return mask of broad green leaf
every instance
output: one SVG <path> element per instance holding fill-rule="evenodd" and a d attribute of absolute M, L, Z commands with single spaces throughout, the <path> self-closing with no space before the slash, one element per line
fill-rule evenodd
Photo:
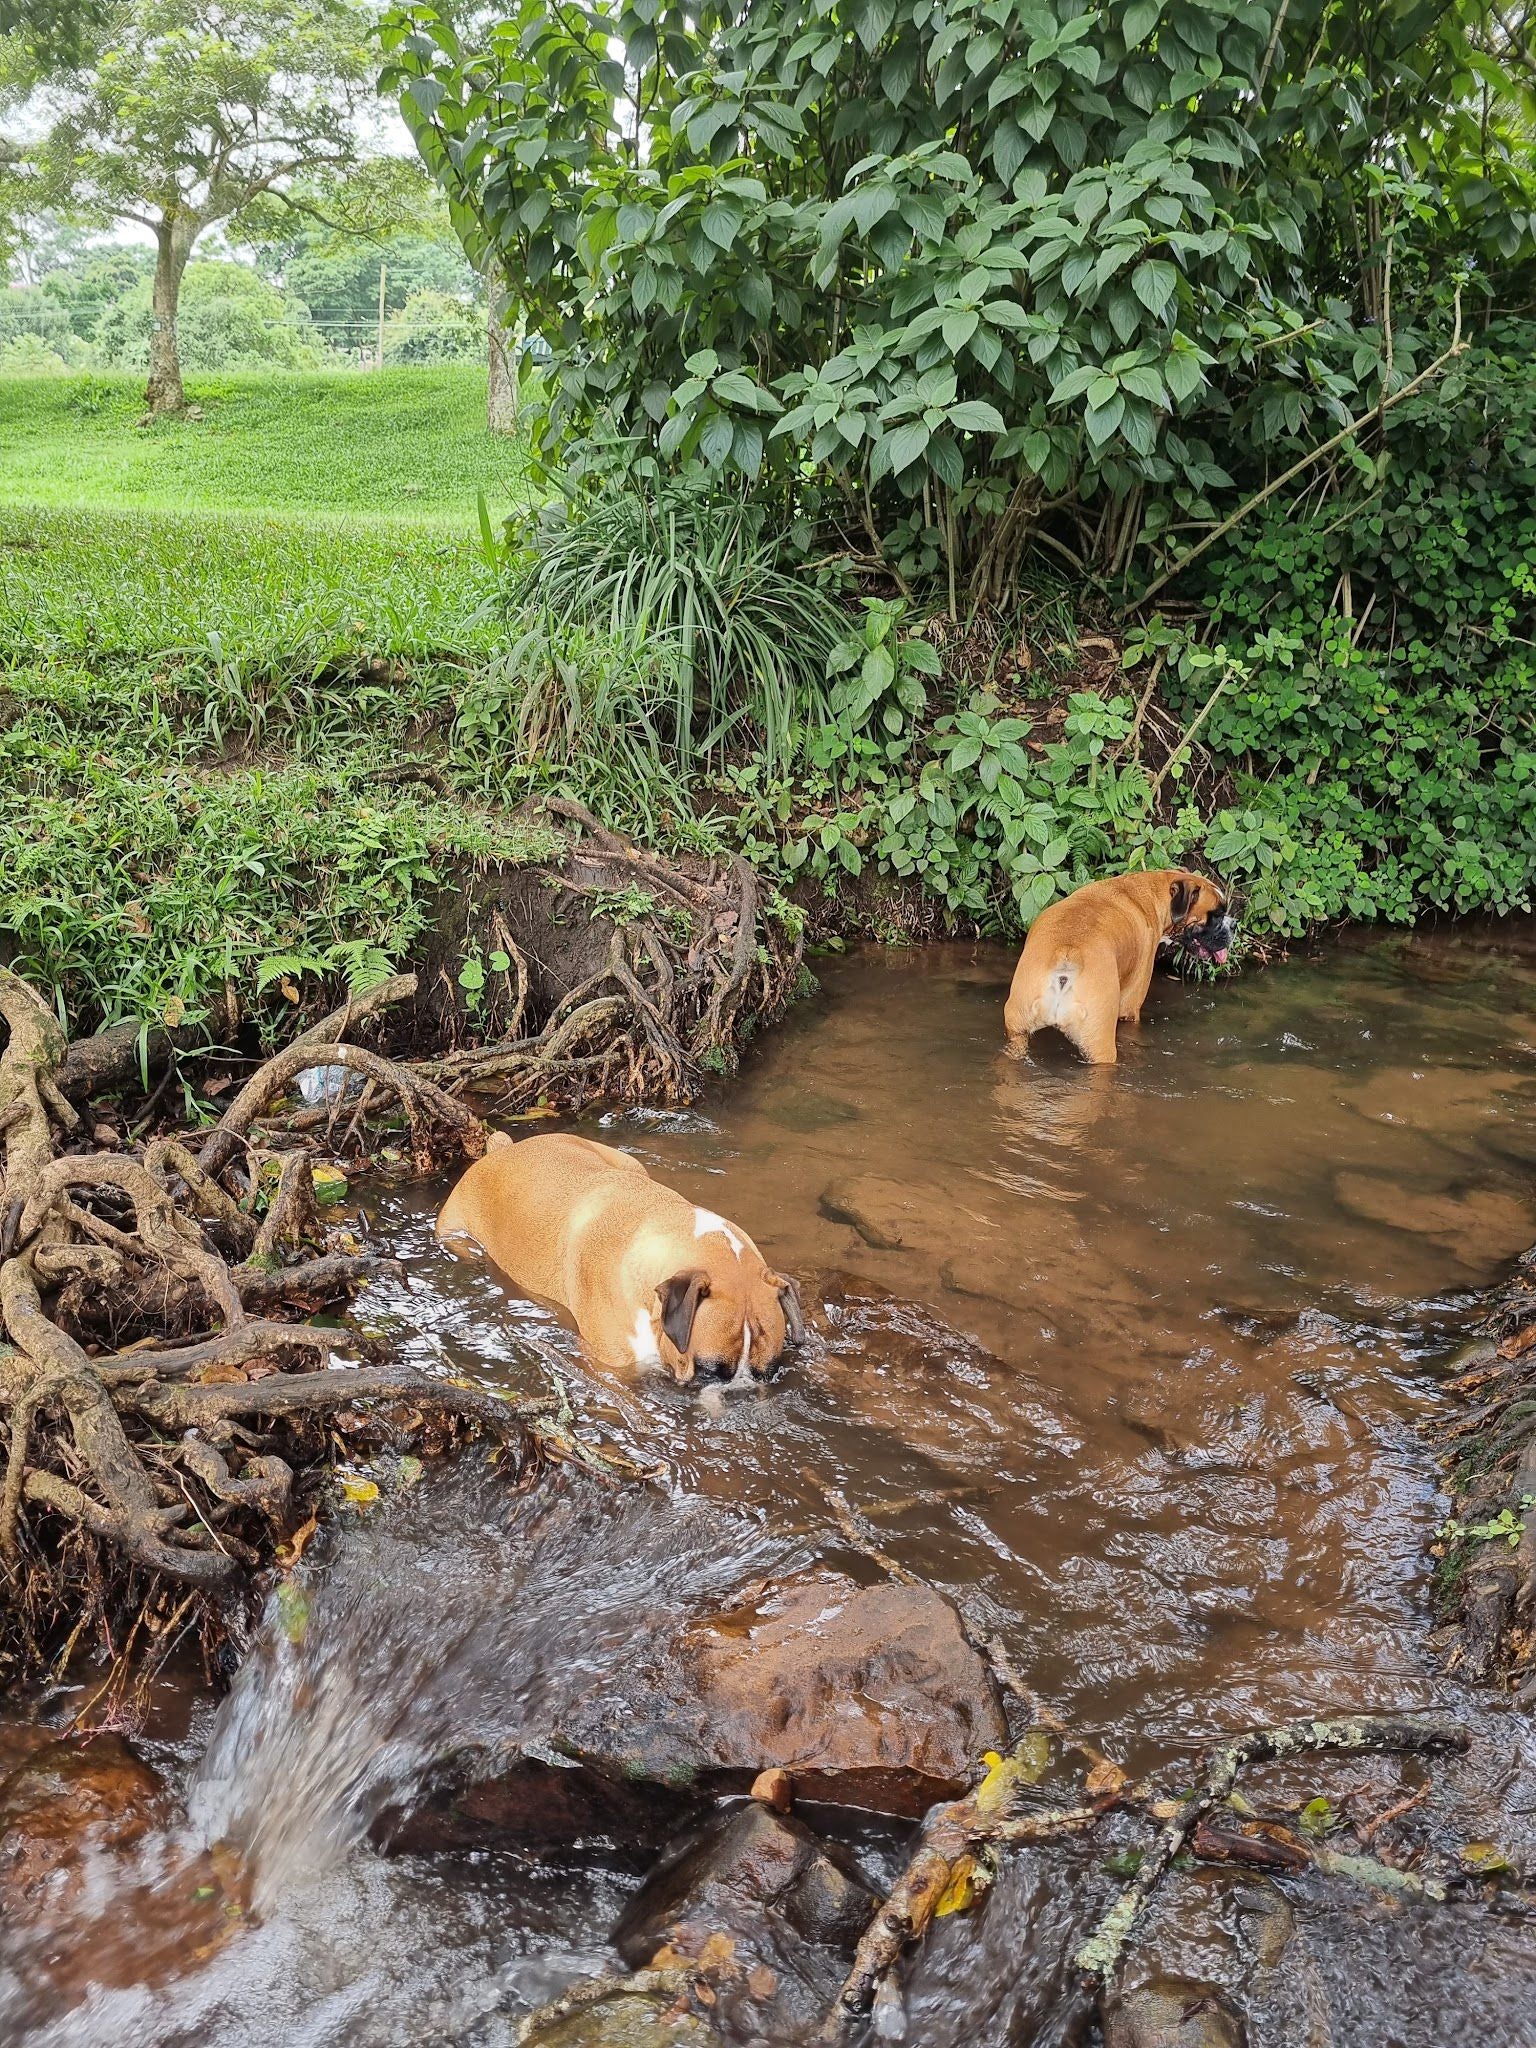
<path fill-rule="evenodd" d="M 958 429 L 975 432 L 998 433 L 1004 431 L 1005 423 L 1002 415 L 995 406 L 985 401 L 964 401 L 950 407 L 948 417 L 950 424 Z"/>
<path fill-rule="evenodd" d="M 698 443 L 700 453 L 711 468 L 720 469 L 731 452 L 734 436 L 734 426 L 728 415 L 717 412 L 710 415 L 701 428 Z"/>
<path fill-rule="evenodd" d="M 1160 316 L 1175 293 L 1178 273 L 1174 265 L 1162 260 L 1150 259 L 1139 264 L 1132 275 L 1131 284 L 1136 296 L 1154 317 Z"/>

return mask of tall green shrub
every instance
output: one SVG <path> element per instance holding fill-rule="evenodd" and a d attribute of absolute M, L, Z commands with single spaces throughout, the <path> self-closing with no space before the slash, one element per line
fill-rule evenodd
<path fill-rule="evenodd" d="M 559 7 L 517 0 L 499 21 L 461 38 L 447 8 L 408 4 L 387 19 L 388 76 L 474 260 L 497 259 L 556 356 L 543 443 L 550 454 L 616 428 L 632 463 L 737 472 L 790 518 L 827 522 L 910 584 L 929 578 L 980 601 L 1005 596 L 1027 547 L 1112 575 L 1157 563 L 1250 473 L 1320 441 L 1414 375 L 1437 345 L 1452 269 L 1475 260 L 1478 290 L 1520 291 L 1536 218 L 1528 120 L 1526 14 L 1443 0 L 756 0 L 731 7 L 622 0 Z"/>

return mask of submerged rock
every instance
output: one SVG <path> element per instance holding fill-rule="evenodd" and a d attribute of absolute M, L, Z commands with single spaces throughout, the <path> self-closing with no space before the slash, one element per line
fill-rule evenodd
<path fill-rule="evenodd" d="M 670 1852 L 623 1915 L 613 1937 L 620 1954 L 635 1968 L 701 1967 L 723 2005 L 736 2015 L 734 2030 L 776 2039 L 815 2021 L 829 2006 L 845 1975 L 859 1936 L 879 1902 L 846 1853 L 824 1842 L 798 1820 L 779 1817 L 758 1803 L 716 1817 Z"/>
<path fill-rule="evenodd" d="M 160 1778 L 119 1736 L 96 1735 L 87 1743 L 58 1738 L 36 1748 L 0 1782 L 0 1916 L 8 1921 L 37 1918 L 71 1902 L 86 1887 L 88 1860 L 95 1855 L 119 1854 L 136 1846 L 151 1830 L 165 1825 L 170 1811 Z"/>
<path fill-rule="evenodd" d="M 1405 1189 L 1393 1180 L 1353 1171 L 1340 1171 L 1333 1180 L 1339 1206 L 1357 1218 L 1425 1237 L 1468 1265 L 1480 1268 L 1496 1265 L 1527 1247 L 1536 1231 L 1536 1211 L 1512 1194 L 1489 1188 L 1433 1193 Z"/>
<path fill-rule="evenodd" d="M 182 1825 L 181 1810 L 158 1774 L 115 1734 L 82 1738 L 59 1738 L 36 1750 L 0 1781 L 0 1918 L 14 1990 L 4 2016 L 20 2032 L 76 2010 L 100 1987 L 157 1986 L 183 1969 L 189 1955 L 208 1955 L 239 1922 L 240 1904 L 216 1858 L 203 1851 Z"/>
<path fill-rule="evenodd" d="M 941 1192 L 871 1174 L 848 1176 L 829 1184 L 819 1200 L 822 1211 L 829 1219 L 850 1225 L 869 1247 L 879 1250 L 898 1249 L 911 1240 L 921 1241 L 933 1233 L 935 1215 L 943 1215 L 944 1205 Z"/>
<path fill-rule="evenodd" d="M 1160 1978 L 1106 2001 L 1103 2011 L 1103 2048 L 1245 2048 L 1246 2032 L 1241 2019 L 1228 2000 L 1214 1988 L 1178 1978 Z"/>
<path fill-rule="evenodd" d="M 821 1568 L 745 1587 L 725 1607 L 690 1622 L 648 1662 L 631 1667 L 617 1686 L 582 1700 L 562 1732 L 570 1752 L 613 1773 L 710 1791 L 746 1790 L 762 1770 L 778 1767 L 789 1773 L 796 1797 L 915 1818 L 935 1801 L 960 1795 L 982 1751 L 1007 1745 L 1006 1721 L 993 1675 L 966 1639 L 953 1605 L 927 1586 L 861 1585 L 844 1575 Z"/>
<path fill-rule="evenodd" d="M 690 2009 L 686 1995 L 619 1982 L 573 2011 L 535 2016 L 518 2031 L 519 2048 L 702 2048 L 716 2038 L 712 2030 Z"/>

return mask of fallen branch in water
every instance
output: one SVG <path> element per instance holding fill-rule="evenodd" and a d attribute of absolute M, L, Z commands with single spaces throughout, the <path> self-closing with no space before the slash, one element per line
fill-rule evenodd
<path fill-rule="evenodd" d="M 1101 1820 L 1105 1808 L 1095 1805 L 1024 1815 L 1015 1812 L 1015 1800 L 1039 1770 L 1020 1745 L 1009 1759 L 999 1759 L 972 1793 L 932 1809 L 922 1826 L 918 1846 L 902 1874 L 860 1939 L 852 1966 L 819 2039 L 837 2042 L 846 2024 L 867 2014 L 905 1951 L 920 1942 L 937 1915 L 969 1905 L 992 1881 L 988 1847 L 997 1843 L 1042 1842 L 1085 1831 Z"/>
<path fill-rule="evenodd" d="M 1088 1979 L 1103 1983 L 1118 1965 L 1132 1929 L 1169 1867 L 1188 1843 L 1202 1817 L 1230 1795 L 1242 1771 L 1252 1765 L 1320 1752 L 1394 1752 L 1423 1755 L 1467 1748 L 1468 1738 L 1461 1726 L 1437 1717 L 1356 1716 L 1304 1721 L 1250 1732 L 1219 1746 L 1200 1786 L 1185 1800 L 1164 1827 L 1131 1883 L 1072 1959 Z"/>

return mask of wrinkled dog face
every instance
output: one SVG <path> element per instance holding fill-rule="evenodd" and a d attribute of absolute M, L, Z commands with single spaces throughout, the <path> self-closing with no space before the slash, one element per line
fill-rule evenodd
<path fill-rule="evenodd" d="M 1168 941 L 1220 966 L 1226 963 L 1235 931 L 1227 897 L 1218 884 L 1193 872 L 1180 874 L 1172 881 Z"/>
<path fill-rule="evenodd" d="M 769 1272 L 723 1289 L 701 1269 L 675 1275 L 656 1293 L 659 1318 L 658 1346 L 662 1361 L 680 1385 L 692 1381 L 730 1381 L 738 1377 L 764 1379 L 772 1373 L 788 1347 L 805 1337 L 798 1290 L 794 1282 Z"/>

